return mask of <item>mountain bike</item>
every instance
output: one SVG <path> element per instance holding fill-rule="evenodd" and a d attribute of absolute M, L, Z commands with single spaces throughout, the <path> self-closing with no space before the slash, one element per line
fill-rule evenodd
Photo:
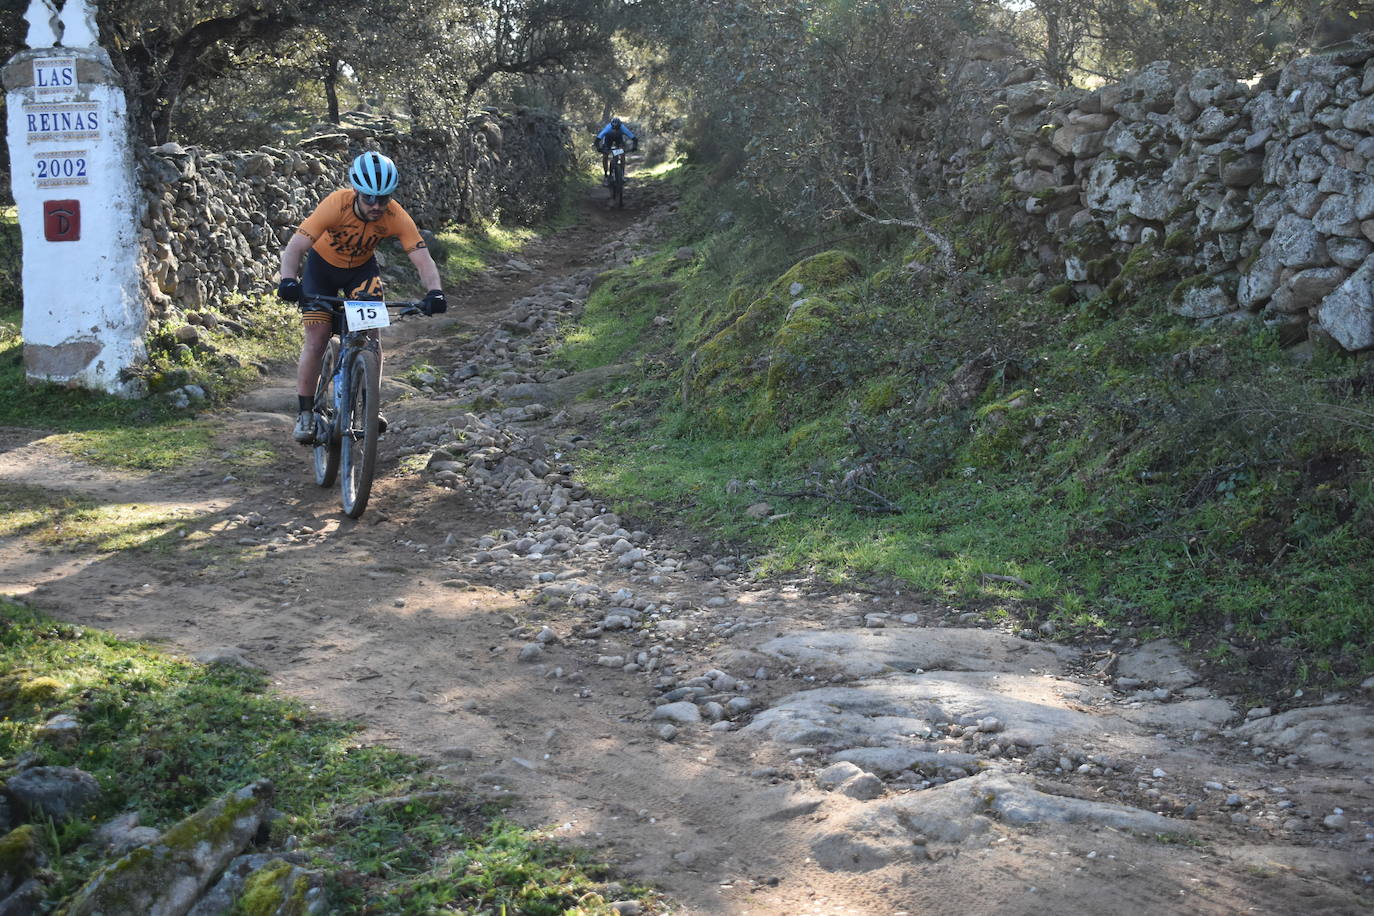
<path fill-rule="evenodd" d="M 625 149 L 618 145 L 610 150 L 609 175 L 609 186 L 612 199 L 617 207 L 623 208 L 624 204 L 625 169 Z"/>
<path fill-rule="evenodd" d="M 399 315 L 419 314 L 421 301 L 358 301 L 318 295 L 307 297 L 310 302 L 329 306 L 334 315 L 333 332 L 323 355 L 314 398 L 315 430 L 312 461 L 316 485 L 327 487 L 339 479 L 343 509 L 348 518 L 360 518 L 367 505 L 374 476 L 379 432 L 380 341 L 366 332 L 390 325 L 389 309 L 400 309 Z"/>

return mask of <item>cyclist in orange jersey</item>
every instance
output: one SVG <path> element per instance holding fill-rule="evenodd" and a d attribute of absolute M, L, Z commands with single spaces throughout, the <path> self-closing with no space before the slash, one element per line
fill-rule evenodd
<path fill-rule="evenodd" d="M 382 285 L 374 248 L 385 238 L 396 237 L 409 256 L 428 292 L 420 309 L 427 315 L 442 313 L 447 307 L 439 271 L 411 216 L 391 197 L 400 180 L 393 160 L 371 150 L 355 158 L 349 170 L 351 189 L 340 189 L 328 195 L 298 229 L 282 251 L 278 295 L 282 300 L 300 303 L 304 326 L 304 339 L 298 366 L 298 417 L 292 436 L 301 443 L 311 443 L 315 436 L 312 407 L 321 357 L 334 330 L 332 313 L 326 305 L 311 302 L 313 295 L 341 296 L 352 300 L 382 301 Z"/>

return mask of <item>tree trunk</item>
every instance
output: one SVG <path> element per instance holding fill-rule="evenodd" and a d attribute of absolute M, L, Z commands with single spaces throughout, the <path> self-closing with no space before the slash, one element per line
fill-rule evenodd
<path fill-rule="evenodd" d="M 324 68 L 324 88 L 327 101 L 328 111 L 327 115 L 329 122 L 336 125 L 340 124 L 340 115 L 337 91 L 337 84 L 339 72 L 339 60 L 331 54 Z"/>

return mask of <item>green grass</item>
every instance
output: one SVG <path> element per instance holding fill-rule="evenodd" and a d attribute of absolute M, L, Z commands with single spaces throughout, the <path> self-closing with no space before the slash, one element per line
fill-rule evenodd
<path fill-rule="evenodd" d="M 664 160 L 651 166 L 635 169 L 634 178 L 642 180 L 656 180 L 670 177 L 678 170 L 685 167 L 687 161 L 682 157 Z"/>
<path fill-rule="evenodd" d="M 277 842 L 290 834 L 327 874 L 336 911 L 419 915 L 440 912 L 610 914 L 606 896 L 648 896 L 605 883 L 605 867 L 501 819 L 498 812 L 430 778 L 422 761 L 359 742 L 355 725 L 326 719 L 269 692 L 261 675 L 234 666 L 198 666 L 90 629 L 55 622 L 28 608 L 0 598 L 0 758 L 7 762 L 35 752 L 46 765 L 79 767 L 100 781 L 103 795 L 84 818 L 42 831 L 50 866 L 38 875 L 51 904 L 70 894 L 105 862 L 88 841 L 93 828 L 121 812 L 138 811 L 143 824 L 164 829 L 219 797 L 263 777 L 275 785 L 274 807 L 284 815 L 273 827 Z M 40 741 L 37 728 L 58 712 L 75 715 L 81 725 L 80 737 L 72 745 Z"/>
<path fill-rule="evenodd" d="M 0 536 L 23 536 L 44 547 L 68 549 L 93 548 L 104 552 L 133 549 L 170 550 L 181 536 L 189 534 L 185 526 L 195 520 L 191 510 L 176 505 L 101 504 L 86 498 L 59 494 L 41 489 L 0 484 Z"/>
<path fill-rule="evenodd" d="M 280 442 L 264 439 L 253 439 L 237 443 L 231 451 L 223 454 L 223 458 L 238 471 L 257 471 L 273 467 L 280 452 Z"/>
<path fill-rule="evenodd" d="M 21 315 L 17 310 L 0 312 L 0 425 L 45 429 L 78 427 L 96 428 L 138 423 L 145 424 L 170 418 L 173 414 L 170 408 L 158 403 L 125 400 L 93 392 L 74 390 L 60 386 L 41 383 L 30 384 L 25 378 L 23 364 L 23 341 L 20 335 Z"/>
<path fill-rule="evenodd" d="M 207 453 L 214 433 L 206 425 L 187 422 L 171 422 L 155 427 L 116 428 L 61 434 L 52 437 L 52 441 L 74 456 L 96 464 L 130 469 L 161 470 L 183 467 L 194 463 Z"/>
<path fill-rule="evenodd" d="M 294 359 L 299 347 L 299 324 L 294 310 L 267 300 L 256 303 L 245 301 L 226 311 L 202 310 L 249 325 L 247 333 L 232 335 L 224 328 L 204 332 L 207 345 L 198 349 L 177 346 L 171 325 L 149 335 L 150 361 L 138 370 L 152 396 L 131 400 L 97 392 L 26 380 L 23 364 L 22 317 L 18 310 L 0 311 L 0 425 L 42 430 L 61 430 L 55 442 L 77 457 L 100 464 L 131 469 L 163 470 L 203 461 L 212 440 L 211 430 L 189 418 L 192 411 L 175 409 L 162 393 L 186 384 L 201 384 L 219 402 L 258 382 L 268 363 L 282 364 Z"/>
<path fill-rule="evenodd" d="M 1374 670 L 1374 567 L 1366 558 L 1374 530 L 1374 414 L 1367 371 L 1356 361 L 1318 354 L 1311 362 L 1293 361 L 1264 329 L 1201 326 L 1168 316 L 1160 291 L 1115 304 L 1061 305 L 1001 279 L 1016 261 L 1001 254 L 1004 227 L 987 222 L 947 227 L 975 266 L 960 291 L 910 285 L 904 265 L 925 256 L 919 243 L 882 233 L 845 246 L 863 253 L 863 276 L 827 290 L 824 317 L 801 306 L 763 302 L 792 264 L 828 246 L 767 232 L 763 216 L 699 184 L 703 176 L 691 168 L 672 174 L 686 192 L 678 234 L 660 253 L 613 273 L 592 296 L 579 326 L 567 330 L 559 356 L 573 368 L 615 362 L 640 366 L 634 390 L 604 413 L 609 446 L 589 456 L 588 483 L 628 514 L 678 518 L 754 549 L 760 574 L 811 569 L 836 581 L 887 577 L 940 598 L 1028 623 L 1051 617 L 1068 633 L 1132 626 L 1230 646 L 1223 654 L 1240 671 L 1250 664 L 1271 680 L 1349 682 Z M 964 401 L 947 399 L 958 370 L 992 346 L 991 367 Z M 712 354 L 724 354 L 704 390 L 686 383 Z M 770 519 L 753 520 L 743 510 L 761 499 L 773 505 Z M 681 244 L 693 244 L 697 257 L 684 267 L 670 255 Z M 739 206 L 739 217 L 722 227 L 719 210 Z M 752 314 L 774 322 L 736 331 Z M 670 319 L 668 331 L 645 320 L 657 315 Z M 872 493 L 841 484 L 849 474 Z"/>
<path fill-rule="evenodd" d="M 437 233 L 437 242 L 432 252 L 443 273 L 446 283 L 460 283 L 479 272 L 498 257 L 516 255 L 537 233 L 536 229 L 491 225 L 466 227 Z"/>
<path fill-rule="evenodd" d="M 667 306 L 679 286 L 667 271 L 675 264 L 668 255 L 661 255 L 637 266 L 633 273 L 611 272 L 604 276 L 591 295 L 582 322 L 562 340 L 559 359 L 574 371 L 604 366 L 618 362 L 625 354 L 651 346 L 644 338 L 654 333 L 653 319 Z"/>

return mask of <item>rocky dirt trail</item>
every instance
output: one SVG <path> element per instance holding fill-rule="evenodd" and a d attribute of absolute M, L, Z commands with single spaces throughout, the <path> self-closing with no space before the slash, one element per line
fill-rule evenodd
<path fill-rule="evenodd" d="M 456 291 L 445 319 L 403 321 L 387 332 L 387 433 L 371 505 L 358 523 L 341 516 L 336 492 L 311 484 L 305 454 L 288 441 L 293 397 L 286 371 L 230 408 L 201 417 L 217 434 L 216 457 L 181 473 L 141 475 L 90 468 L 62 455 L 35 430 L 0 430 L 0 481 L 181 513 L 181 532 L 146 549 L 109 553 L 52 549 L 20 536 L 0 541 L 4 591 L 55 615 L 204 659 L 261 666 L 282 692 L 367 725 L 363 740 L 430 757 L 453 783 L 510 803 L 513 815 L 608 858 L 622 875 L 662 887 L 674 912 L 700 914 L 1356 913 L 1374 908 L 1374 717 L 1368 694 L 1280 699 L 1256 709 L 1211 687 L 1177 646 L 1119 637 L 1098 645 L 1066 645 L 989 626 L 977 616 L 892 589 L 837 591 L 802 577 L 760 581 L 747 575 L 747 561 L 703 536 L 639 530 L 578 485 L 578 456 L 602 396 L 616 398 L 615 369 L 570 376 L 545 364 L 555 328 L 579 310 L 598 274 L 644 251 L 673 202 L 656 188 L 632 186 L 625 212 L 590 199 L 584 219 Z"/>

